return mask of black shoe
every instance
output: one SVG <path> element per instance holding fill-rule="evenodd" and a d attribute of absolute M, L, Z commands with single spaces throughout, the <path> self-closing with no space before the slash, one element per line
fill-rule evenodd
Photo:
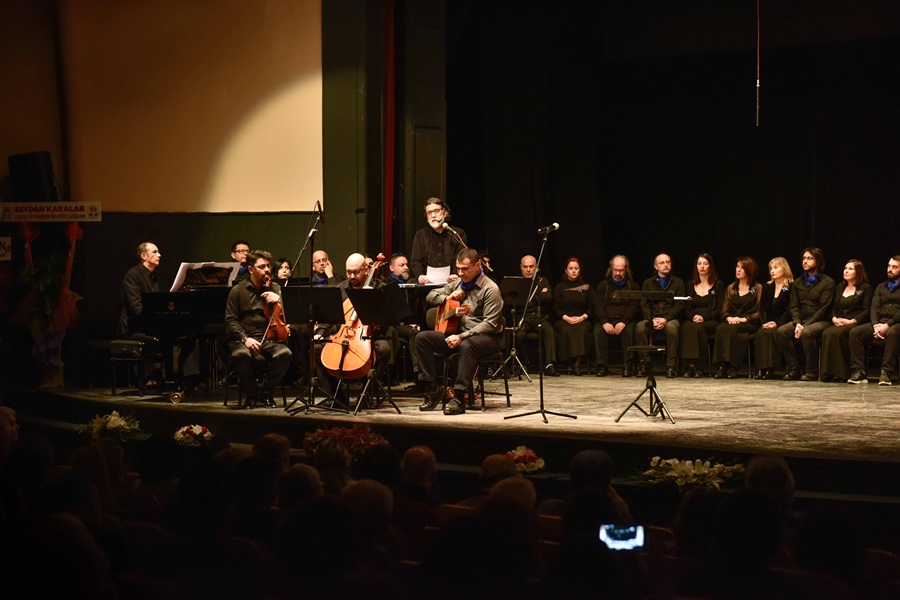
<path fill-rule="evenodd" d="M 714 376 L 715 379 L 721 379 L 726 377 L 727 373 L 726 366 L 723 364 L 719 366 L 717 371 Z"/>
<path fill-rule="evenodd" d="M 806 371 L 799 380 L 804 381 L 817 381 L 819 378 L 817 372 L 813 371 Z"/>
<path fill-rule="evenodd" d="M 546 365 L 544 369 L 544 375 L 558 378 L 559 374 L 554 365 L 551 363 Z"/>
<path fill-rule="evenodd" d="M 634 375 L 631 364 L 627 363 L 626 363 L 623 368 L 622 377 L 631 377 Z"/>
<path fill-rule="evenodd" d="M 892 381 L 890 375 L 887 370 L 882 370 L 880 374 L 878 385 L 881 386 L 892 386 Z"/>
<path fill-rule="evenodd" d="M 696 376 L 696 371 L 695 367 L 691 366 L 684 371 L 683 376 L 685 378 L 691 378 Z"/>
<path fill-rule="evenodd" d="M 447 402 L 443 409 L 443 413 L 446 415 L 457 415 L 465 413 L 465 390 L 454 390 L 454 397 Z"/>
<path fill-rule="evenodd" d="M 258 399 L 255 395 L 248 395 L 244 403 L 244 409 L 249 410 L 253 409 L 257 406 Z"/>
<path fill-rule="evenodd" d="M 425 393 L 423 402 L 419 407 L 419 411 L 432 411 L 444 400 L 444 396 L 446 393 L 444 387 L 433 382 L 428 384 L 428 388 Z"/>
<path fill-rule="evenodd" d="M 263 393 L 262 399 L 264 404 L 266 408 L 277 408 L 277 404 L 274 400 L 273 393 L 268 391 Z"/>
<path fill-rule="evenodd" d="M 762 378 L 766 380 L 774 380 L 775 378 L 775 372 L 773 368 L 768 368 L 770 369 L 766 369 L 764 374 Z"/>
<path fill-rule="evenodd" d="M 597 368 L 596 376 L 599 377 L 604 377 L 608 376 L 608 370 L 607 366 L 603 365 L 599 365 Z"/>
<path fill-rule="evenodd" d="M 702 378 L 706 377 L 706 374 L 701 370 L 695 370 L 694 375 L 693 373 L 694 378 Z"/>
<path fill-rule="evenodd" d="M 644 362 L 640 364 L 638 371 L 639 376 L 649 377 L 651 375 L 651 371 L 650 367 L 649 362 Z"/>
<path fill-rule="evenodd" d="M 868 384 L 867 375 L 863 372 L 859 370 L 854 370 L 851 375 L 847 382 L 851 384 Z"/>
<path fill-rule="evenodd" d="M 783 378 L 783 380 L 800 380 L 800 375 L 799 370 L 795 369 L 789 369 Z"/>
<path fill-rule="evenodd" d="M 761 380 L 765 378 L 765 370 L 761 369 L 756 372 L 754 379 Z"/>
<path fill-rule="evenodd" d="M 736 369 L 733 367 L 728 367 L 726 371 L 726 375 L 727 379 L 736 379 L 737 377 Z"/>
<path fill-rule="evenodd" d="M 666 375 L 667 378 L 676 378 L 677 376 L 677 372 L 675 368 L 673 367 L 669 367 L 671 368 L 667 368 Z"/>

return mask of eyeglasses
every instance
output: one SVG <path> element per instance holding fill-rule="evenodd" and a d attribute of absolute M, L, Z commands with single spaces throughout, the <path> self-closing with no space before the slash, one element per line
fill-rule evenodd
<path fill-rule="evenodd" d="M 328 262 L 328 259 L 326 258 L 319 258 L 321 259 L 314 260 L 314 264 L 323 264 Z"/>
<path fill-rule="evenodd" d="M 347 276 L 357 276 L 365 274 L 367 270 L 367 268 L 363 268 L 365 269 L 354 270 L 350 270 L 346 271 Z"/>
<path fill-rule="evenodd" d="M 234 253 L 242 254 L 246 254 L 250 252 L 250 250 L 248 249 L 237 249 L 239 250 L 235 250 Z"/>
<path fill-rule="evenodd" d="M 438 208 L 430 210 L 426 210 L 426 214 L 429 215 L 435 215 L 440 214 L 445 210 L 442 208 Z"/>

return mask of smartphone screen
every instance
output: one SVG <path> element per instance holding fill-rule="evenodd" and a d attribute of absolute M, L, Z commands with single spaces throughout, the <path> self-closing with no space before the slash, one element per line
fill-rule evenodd
<path fill-rule="evenodd" d="M 640 525 L 623 526 L 607 524 L 600 526 L 599 537 L 610 549 L 617 550 L 640 550 L 644 548 L 644 528 Z"/>

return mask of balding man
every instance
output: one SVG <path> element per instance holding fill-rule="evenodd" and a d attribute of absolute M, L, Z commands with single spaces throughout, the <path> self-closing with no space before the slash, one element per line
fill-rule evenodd
<path fill-rule="evenodd" d="M 333 267 L 328 255 L 324 250 L 318 250 L 313 253 L 313 271 L 312 276 L 313 284 L 321 287 L 337 285 L 345 278 L 341 275 L 335 276 Z"/>
<path fill-rule="evenodd" d="M 348 300 L 347 289 L 364 289 L 370 272 L 370 268 L 364 255 L 359 253 L 353 253 L 346 259 L 346 279 L 335 286 L 340 289 L 344 300 Z M 344 386 L 338 391 L 338 378 L 326 369 L 322 363 L 321 354 L 316 362 L 316 367 L 320 384 L 326 392 L 333 396 L 337 393 L 336 401 L 347 404 L 346 388 Z M 391 351 L 389 342 L 384 338 L 370 340 L 375 359 L 373 368 L 379 381 L 384 381 L 384 377 Z M 317 336 L 325 338 L 335 334 L 339 329 L 337 325 L 327 326 L 320 325 L 316 331 Z M 378 280 L 372 280 L 371 288 L 376 289 L 382 287 L 383 283 Z M 371 337 L 379 332 L 369 331 Z"/>
<path fill-rule="evenodd" d="M 124 338 L 140 332 L 141 328 L 139 323 L 142 313 L 142 295 L 146 292 L 159 292 L 160 288 L 155 272 L 160 264 L 161 256 L 159 249 L 153 242 L 148 241 L 140 244 L 137 248 L 138 263 L 127 271 L 123 280 L 121 294 L 122 310 L 118 330 L 118 335 Z"/>
<path fill-rule="evenodd" d="M 623 377 L 633 376 L 634 362 L 634 353 L 627 348 L 635 344 L 635 329 L 641 313 L 640 301 L 636 299 L 619 298 L 614 295 L 618 291 L 638 291 L 640 288 L 633 278 L 628 260 L 624 255 L 616 255 L 610 261 L 605 279 L 599 283 L 595 291 L 595 313 L 596 322 L 593 329 L 597 366 L 597 377 L 606 377 L 608 373 L 610 340 L 616 340 L 620 347 L 623 355 Z"/>
<path fill-rule="evenodd" d="M 522 318 L 521 327 L 515 332 L 517 348 L 525 349 L 527 334 L 540 332 L 543 355 L 544 375 L 559 376 L 555 369 L 556 355 L 556 342 L 554 329 L 549 319 L 553 315 L 552 305 L 553 297 L 549 282 L 544 276 L 538 275 L 532 299 L 528 302 L 523 320 L 521 314 L 517 313 L 515 326 L 519 325 L 518 320 Z M 537 266 L 535 257 L 531 255 L 524 255 L 520 261 L 521 276 L 531 281 L 534 276 Z M 522 352 L 519 356 L 528 368 L 529 361 L 527 352 Z M 526 299 L 520 299 L 516 306 L 517 311 L 525 307 Z"/>
<path fill-rule="evenodd" d="M 672 299 L 685 296 L 685 285 L 683 280 L 671 274 L 672 268 L 672 261 L 668 254 L 659 254 L 654 260 L 654 269 L 657 273 L 643 282 L 641 290 L 645 292 L 667 292 L 672 294 L 672 298 L 665 298 L 654 300 L 641 300 L 641 309 L 644 319 L 637 326 L 637 340 L 640 345 L 651 345 L 651 335 L 660 332 L 665 334 L 666 352 L 666 378 L 677 377 L 677 361 L 679 345 L 680 319 L 683 313 L 683 302 Z M 650 376 L 649 353 L 644 352 L 641 356 L 641 375 Z"/>

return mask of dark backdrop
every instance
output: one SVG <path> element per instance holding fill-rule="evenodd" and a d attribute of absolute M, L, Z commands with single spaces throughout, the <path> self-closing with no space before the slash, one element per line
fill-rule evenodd
<path fill-rule="evenodd" d="M 697 252 L 711 252 L 726 280 L 731 277 L 736 256 L 752 255 L 764 270 L 770 257 L 785 255 L 797 275 L 802 248 L 819 245 L 825 252 L 828 272 L 839 280 L 846 259 L 861 258 L 876 282 L 884 280 L 887 258 L 900 250 L 893 228 L 898 182 L 900 107 L 894 95 L 890 57 L 899 55 L 900 37 L 763 48 L 760 123 L 755 126 L 756 31 L 751 27 L 746 50 L 712 51 L 628 58 L 628 53 L 610 52 L 601 4 L 565 2 L 538 5 L 527 3 L 448 3 L 448 197 L 473 244 L 490 250 L 497 272 L 514 275 L 520 255 L 540 250 L 539 226 L 558 221 L 561 229 L 551 236 L 542 266 L 558 281 L 567 256 L 580 256 L 589 281 L 597 283 L 613 253 L 629 255 L 636 280 L 652 275 L 652 257 L 663 251 L 672 255 L 676 274 L 687 279 Z M 646 30 L 646 40 L 628 39 L 635 49 L 652 42 L 654 30 Z"/>

